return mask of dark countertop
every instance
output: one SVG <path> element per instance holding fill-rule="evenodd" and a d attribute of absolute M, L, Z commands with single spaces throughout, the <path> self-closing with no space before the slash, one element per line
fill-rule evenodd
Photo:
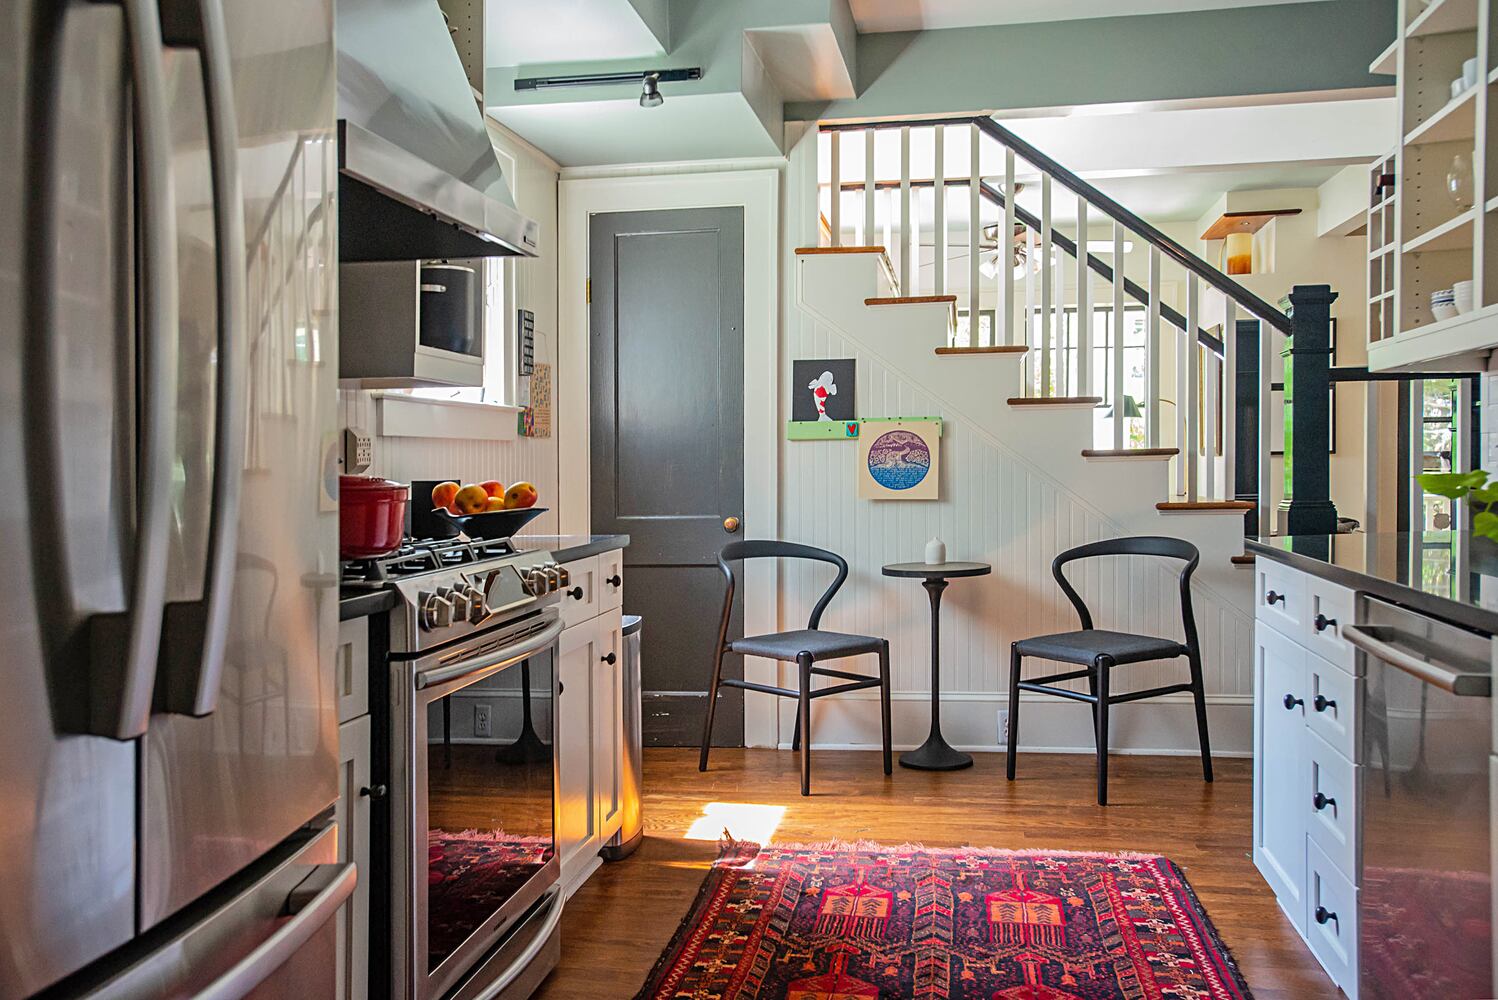
<path fill-rule="evenodd" d="M 1283 536 L 1266 540 L 1246 539 L 1246 550 L 1262 558 L 1266 557 L 1346 587 L 1397 603 L 1452 623 L 1498 634 L 1498 545 L 1465 532 L 1433 531 L 1422 534 L 1394 533 Z"/>
<path fill-rule="evenodd" d="M 608 534 L 604 535 L 518 535 L 513 540 L 518 551 L 549 551 L 555 560 L 563 563 L 626 547 L 630 541 L 628 534 Z M 396 594 L 389 590 L 365 591 L 350 590 L 340 596 L 340 622 L 384 612 L 396 607 Z"/>

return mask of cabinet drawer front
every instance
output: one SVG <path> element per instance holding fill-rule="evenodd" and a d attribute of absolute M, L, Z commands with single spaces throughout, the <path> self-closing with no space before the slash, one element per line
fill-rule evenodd
<path fill-rule="evenodd" d="M 1357 980 L 1356 944 L 1357 940 L 1357 892 L 1353 885 L 1322 852 L 1314 841 L 1307 841 L 1307 867 L 1309 874 L 1306 927 L 1306 938 L 1311 949 L 1331 977 L 1352 1000 L 1356 1000 Z"/>
<path fill-rule="evenodd" d="M 1255 596 L 1256 614 L 1259 619 L 1270 623 L 1292 638 L 1301 641 L 1306 597 L 1306 578 L 1304 574 L 1267 558 L 1260 558 L 1255 561 L 1256 592 Z"/>
<path fill-rule="evenodd" d="M 561 600 L 561 613 L 564 624 L 569 627 L 596 617 L 599 610 L 598 580 L 599 558 L 594 556 L 562 564 L 569 578 Z"/>
<path fill-rule="evenodd" d="M 1358 871 L 1357 842 L 1359 809 L 1357 767 L 1313 733 L 1309 733 L 1306 741 L 1305 822 L 1310 837 L 1347 879 L 1355 884 Z"/>
<path fill-rule="evenodd" d="M 1305 645 L 1329 662 L 1349 672 L 1355 672 L 1355 648 L 1341 634 L 1342 627 L 1351 623 L 1354 615 L 1354 593 L 1343 587 L 1315 577 L 1306 577 L 1307 599 L 1305 603 Z"/>
<path fill-rule="evenodd" d="M 599 612 L 619 609 L 622 605 L 623 583 L 623 550 L 615 550 L 599 555 Z"/>
<path fill-rule="evenodd" d="M 1357 719 L 1363 681 L 1315 655 L 1308 656 L 1307 725 L 1337 752 L 1353 763 L 1361 763 Z"/>
<path fill-rule="evenodd" d="M 1261 621 L 1256 630 L 1254 732 L 1254 861 L 1299 931 L 1305 916 L 1305 820 L 1307 793 L 1304 781 L 1304 746 L 1310 735 L 1304 720 L 1305 679 L 1305 650 Z M 1292 701 L 1288 709 L 1283 702 L 1287 695 Z"/>
<path fill-rule="evenodd" d="M 340 622 L 338 642 L 335 659 L 335 680 L 339 723 L 344 723 L 368 713 L 369 641 L 370 618 L 356 618 Z"/>

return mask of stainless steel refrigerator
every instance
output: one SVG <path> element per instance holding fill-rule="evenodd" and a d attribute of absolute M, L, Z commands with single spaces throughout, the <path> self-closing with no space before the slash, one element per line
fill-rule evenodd
<path fill-rule="evenodd" d="M 338 791 L 332 649 L 337 626 L 335 85 L 332 0 L 6 0 L 0 9 L 0 403 L 0 802 L 0 996 L 333 997 L 335 913 L 353 886 L 353 867 L 338 864 L 330 815 Z"/>

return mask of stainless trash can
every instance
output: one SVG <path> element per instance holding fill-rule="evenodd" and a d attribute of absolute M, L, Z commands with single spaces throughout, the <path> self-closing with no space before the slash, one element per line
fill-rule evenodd
<path fill-rule="evenodd" d="M 620 831 L 599 851 L 604 860 L 615 861 L 630 855 L 644 838 L 641 810 L 642 744 L 642 709 L 640 653 L 642 618 L 637 615 L 624 615 L 622 619 L 623 649 L 622 667 L 624 712 L 621 785 L 622 824 Z"/>

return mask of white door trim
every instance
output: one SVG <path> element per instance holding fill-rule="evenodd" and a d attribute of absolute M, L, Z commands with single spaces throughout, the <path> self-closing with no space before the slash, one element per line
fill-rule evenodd
<path fill-rule="evenodd" d="M 772 168 L 695 173 L 566 179 L 559 181 L 559 332 L 557 371 L 558 499 L 560 530 L 564 535 L 591 533 L 590 454 L 590 369 L 587 298 L 589 217 L 595 213 L 741 206 L 744 211 L 744 481 L 745 485 L 744 538 L 776 538 L 779 531 L 779 493 L 778 412 L 780 172 Z M 757 561 L 744 567 L 745 629 L 751 634 L 778 630 L 777 593 L 778 573 L 773 561 Z M 776 745 L 776 697 L 745 693 L 745 741 L 752 746 Z M 761 683 L 779 683 L 774 663 L 756 659 L 746 661 L 746 676 Z M 713 651 L 703 650 L 704 677 Z"/>

